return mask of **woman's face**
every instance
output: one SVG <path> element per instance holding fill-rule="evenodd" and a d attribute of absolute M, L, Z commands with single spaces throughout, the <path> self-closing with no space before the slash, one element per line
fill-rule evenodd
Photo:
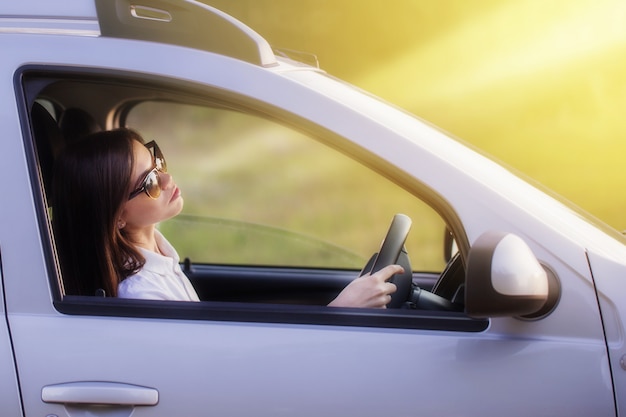
<path fill-rule="evenodd" d="M 183 207 L 183 198 L 171 175 L 163 172 L 159 172 L 159 182 L 161 186 L 161 193 L 157 199 L 150 198 L 146 193 L 142 193 L 126 202 L 122 215 L 122 219 L 125 223 L 128 231 L 135 231 L 147 227 L 151 227 L 157 223 L 173 217 L 180 213 Z M 145 177 L 155 166 L 154 160 L 152 154 L 144 145 L 137 141 L 133 141 L 133 147 L 134 167 L 130 182 L 132 190 L 137 189 Z"/>

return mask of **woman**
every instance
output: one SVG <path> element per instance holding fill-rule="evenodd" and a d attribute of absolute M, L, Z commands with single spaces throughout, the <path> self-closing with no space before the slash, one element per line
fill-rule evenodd
<path fill-rule="evenodd" d="M 156 228 L 156 224 L 179 214 L 183 207 L 183 198 L 171 175 L 167 173 L 164 157 L 154 141 L 146 144 L 138 133 L 128 129 L 117 129 L 93 134 L 80 141 L 67 146 L 56 161 L 53 188 L 53 224 L 66 294 L 93 295 L 101 288 L 110 296 L 129 298 L 198 301 L 198 297 L 190 282 L 180 268 L 178 254 L 161 233 Z M 384 307 L 396 289 L 395 285 L 386 281 L 393 275 L 403 271 L 399 265 L 391 265 L 376 273 L 353 280 L 329 305 L 344 307 Z"/>

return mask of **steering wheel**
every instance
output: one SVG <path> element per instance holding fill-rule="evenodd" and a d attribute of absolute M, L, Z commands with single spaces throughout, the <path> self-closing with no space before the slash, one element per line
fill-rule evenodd
<path fill-rule="evenodd" d="M 395 275 L 388 281 L 396 285 L 397 289 L 391 296 L 391 300 L 386 306 L 390 308 L 400 308 L 405 302 L 411 298 L 412 290 L 412 270 L 404 244 L 408 235 L 412 222 L 408 216 L 401 214 L 396 214 L 393 219 L 386 235 L 382 243 L 378 253 L 373 255 L 361 272 L 361 276 L 369 273 L 373 274 L 377 272 L 388 265 L 397 264 L 401 265 L 404 269 L 404 273 Z"/>
<path fill-rule="evenodd" d="M 404 268 L 404 273 L 394 275 L 389 281 L 396 285 L 397 291 L 391 295 L 391 300 L 386 306 L 390 308 L 400 308 L 404 306 L 409 308 L 426 310 L 459 311 L 461 307 L 451 301 L 452 296 L 446 293 L 443 283 L 449 281 L 443 277 L 455 276 L 453 284 L 464 277 L 459 255 L 450 261 L 438 284 L 432 292 L 427 291 L 413 285 L 412 281 L 413 275 L 408 255 L 404 247 L 412 222 L 408 216 L 401 214 L 395 214 L 386 236 L 381 245 L 379 252 L 374 254 L 362 271 L 361 276 L 368 273 L 374 273 L 388 265 L 399 264 Z M 461 274 L 458 273 L 460 267 Z"/>

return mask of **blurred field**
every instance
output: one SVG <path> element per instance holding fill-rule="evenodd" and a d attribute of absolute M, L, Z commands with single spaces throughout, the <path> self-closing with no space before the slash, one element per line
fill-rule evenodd
<path fill-rule="evenodd" d="M 262 34 L 275 46 L 316 53 L 323 69 L 403 107 L 471 143 L 557 192 L 617 229 L 626 229 L 626 175 L 622 174 L 621 159 L 626 150 L 625 127 L 621 114 L 626 100 L 626 2 L 619 0 L 480 0 L 396 0 L 389 2 L 362 0 L 238 0 L 205 0 L 211 4 L 236 16 Z"/>
<path fill-rule="evenodd" d="M 221 264 L 288 265 L 314 267 L 334 267 L 360 269 L 377 249 L 395 213 L 405 213 L 413 219 L 414 227 L 406 247 L 412 255 L 412 267 L 424 271 L 441 271 L 445 265 L 443 254 L 445 225 L 439 215 L 412 195 L 364 166 L 297 131 L 264 119 L 237 112 L 169 103 L 152 103 L 139 104 L 129 115 L 127 124 L 140 131 L 145 138 L 156 139 L 166 156 L 169 171 L 182 191 L 185 206 L 182 214 L 161 224 L 160 228 L 182 256 L 206 263 Z"/>

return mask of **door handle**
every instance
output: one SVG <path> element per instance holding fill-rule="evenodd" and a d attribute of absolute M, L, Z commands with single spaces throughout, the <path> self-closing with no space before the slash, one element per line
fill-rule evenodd
<path fill-rule="evenodd" d="M 42 388 L 42 400 L 47 403 L 78 404 L 117 405 L 148 406 L 153 406 L 157 404 L 159 400 L 158 390 L 152 388 L 128 384 L 108 382 L 74 382 L 49 385 Z"/>

